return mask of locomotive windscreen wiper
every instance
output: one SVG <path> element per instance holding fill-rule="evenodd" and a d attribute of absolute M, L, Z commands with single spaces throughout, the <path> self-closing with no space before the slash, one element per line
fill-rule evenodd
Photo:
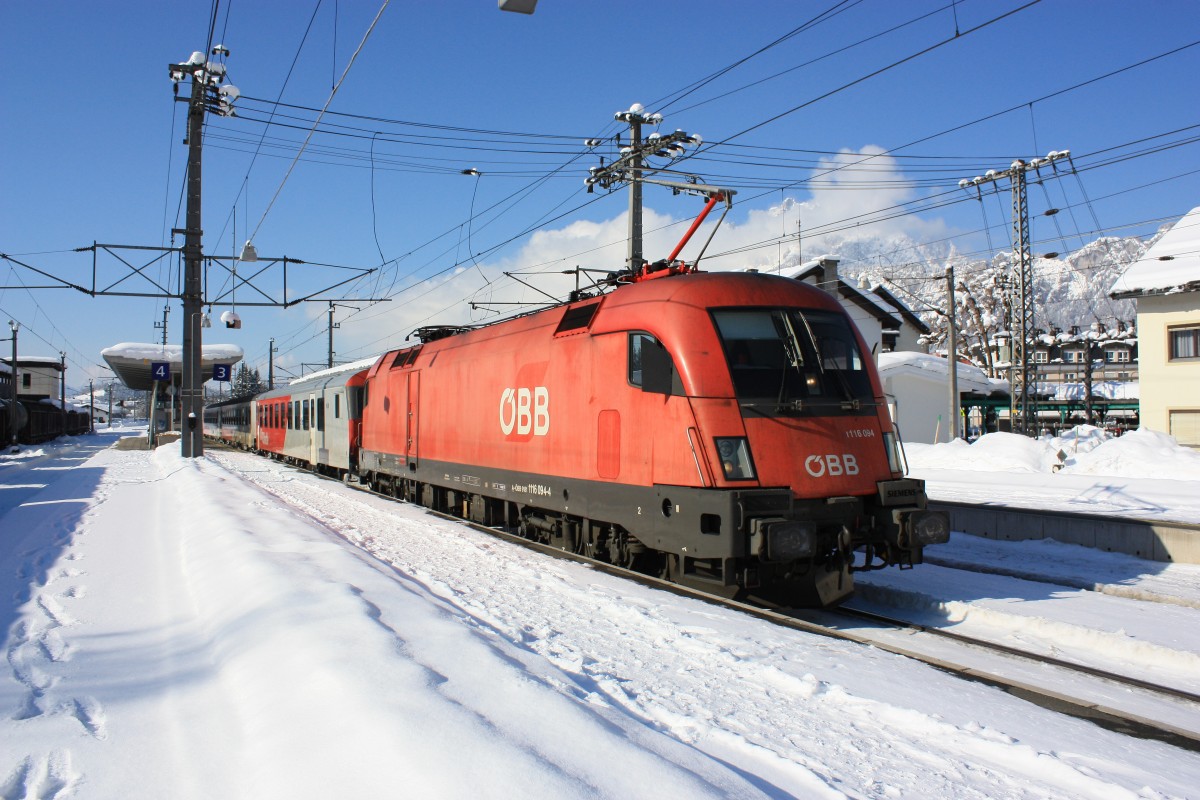
<path fill-rule="evenodd" d="M 817 338 L 804 312 L 796 311 L 804 325 L 810 340 L 811 345 L 816 355 L 816 363 L 821 374 L 825 376 L 832 372 L 835 376 L 837 384 L 843 395 L 843 400 L 840 406 L 843 411 L 858 411 L 861 407 L 861 401 L 854 394 L 841 369 L 834 368 L 830 370 L 826 369 L 823 355 Z"/>
<path fill-rule="evenodd" d="M 788 410 L 801 411 L 803 407 L 803 401 L 799 399 L 788 401 L 786 397 L 789 370 L 794 371 L 797 375 L 801 375 L 802 358 L 800 344 L 788 313 L 784 312 L 782 316 L 785 330 L 783 340 L 785 360 L 781 368 L 780 385 L 777 400 L 778 410 Z"/>

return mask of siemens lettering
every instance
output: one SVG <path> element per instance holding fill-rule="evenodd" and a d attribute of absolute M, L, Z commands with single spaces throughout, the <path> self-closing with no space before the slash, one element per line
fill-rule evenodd
<path fill-rule="evenodd" d="M 502 393 L 499 410 L 500 425 L 503 435 L 508 436 L 512 434 L 546 436 L 550 427 L 548 390 L 541 386 L 531 389 L 523 387 L 515 389 L 507 387 Z"/>

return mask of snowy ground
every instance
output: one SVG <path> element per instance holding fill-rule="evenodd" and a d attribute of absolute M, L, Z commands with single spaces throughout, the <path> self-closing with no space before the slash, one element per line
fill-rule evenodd
<path fill-rule="evenodd" d="M 758 797 L 1155 798 L 1200 796 L 1200 756 L 1162 744 L 1131 739 L 877 650 L 796 632 L 538 555 L 420 512 L 241 453 L 184 461 L 173 444 L 151 453 L 110 449 L 112 433 L 0 460 L 0 614 L 8 668 L 0 676 L 0 798 Z M 947 620 L 957 614 L 992 627 L 1025 616 L 1011 636 L 1047 637 L 1069 625 L 1077 637 L 1060 643 L 1090 658 L 1111 649 L 1181 683 L 1194 678 L 1200 573 L 1180 565 L 1155 565 L 1101 553 L 1046 563 L 1046 542 L 992 543 L 958 537 L 938 552 L 948 561 L 1003 562 L 1052 581 L 1063 561 L 1063 586 L 992 576 L 964 581 L 936 577 L 960 571 L 936 564 L 864 579 L 864 591 L 926 598 L 912 605 Z M 1079 453 L 1063 472 L 1013 472 L 1013 464 L 982 474 L 994 492 L 1028 473 L 1044 488 L 1110 451 L 1140 444 L 1130 437 Z M 914 474 L 945 473 L 931 484 L 942 498 L 972 475 L 938 457 L 939 445 L 909 452 Z M 1154 603 L 1067 588 L 1097 574 L 1099 581 L 1178 598 L 1176 604 Z M 1114 601 L 1140 610 L 1136 626 L 1113 617 Z M 1164 514 L 1193 500 L 1157 489 Z M 1148 478 L 1119 478 L 1135 492 L 1148 492 Z"/>
<path fill-rule="evenodd" d="M 925 478 L 931 498 L 1079 512 L 1200 523 L 1200 494 L 1195 488 L 1200 480 L 1200 452 L 1177 446 L 1170 436 L 1141 429 L 1114 439 L 1096 427 L 1080 426 L 1061 438 L 1034 440 L 1014 434 L 991 433 L 970 444 L 962 440 L 934 445 L 912 444 L 905 446 L 912 476 Z"/>

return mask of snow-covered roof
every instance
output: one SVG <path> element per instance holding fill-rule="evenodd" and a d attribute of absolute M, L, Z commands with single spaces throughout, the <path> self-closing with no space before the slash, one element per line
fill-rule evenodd
<path fill-rule="evenodd" d="M 913 312 L 909 306 L 898 298 L 880 283 L 869 290 L 874 294 L 879 297 L 902 316 L 922 334 L 931 333 L 930 327 Z"/>
<path fill-rule="evenodd" d="M 1117 299 L 1153 294 L 1165 294 L 1186 291 L 1200 291 L 1200 207 L 1196 207 L 1185 215 L 1119 277 L 1110 290 L 1110 296 Z"/>
<path fill-rule="evenodd" d="M 948 359 L 924 353 L 910 351 L 880 352 L 877 357 L 878 366 L 882 380 L 902 374 L 921 376 L 944 382 L 948 380 Z M 979 367 L 959 361 L 957 365 L 957 382 L 959 391 L 965 393 L 976 393 L 988 395 L 994 392 L 1008 392 L 1010 388 L 1007 380 L 989 378 Z"/>
<path fill-rule="evenodd" d="M 371 367 L 379 359 L 378 355 L 350 363 L 339 365 L 316 372 L 310 373 L 294 379 L 288 383 L 289 385 L 312 380 L 318 378 L 335 375 L 346 372 L 356 372 Z"/>
<path fill-rule="evenodd" d="M 182 346 L 170 344 L 121 343 L 100 351 L 103 358 L 121 358 L 139 360 L 177 362 L 182 364 Z M 201 344 L 202 359 L 221 360 L 240 360 L 244 354 L 243 349 L 237 345 L 225 344 Z"/>
<path fill-rule="evenodd" d="M 903 322 L 897 315 L 898 311 L 887 299 L 867 289 L 860 289 L 838 276 L 838 297 L 849 301 L 877 319 L 883 328 L 889 330 L 896 330 L 902 327 Z M 805 263 L 798 271 L 791 274 L 791 278 L 802 282 L 819 275 L 822 281 L 827 280 L 826 269 L 827 264 L 836 267 L 838 260 L 837 256 L 827 255 Z"/>
<path fill-rule="evenodd" d="M 19 367 L 52 367 L 56 369 L 60 369 L 62 365 L 60 358 L 50 357 L 28 356 L 18 355 L 17 362 Z M 11 357 L 3 359 L 6 364 L 11 361 Z M 3 371 L 8 372 L 7 365 Z M 5 358 L 1 355 L 0 358 Z"/>
<path fill-rule="evenodd" d="M 170 366 L 172 382 L 178 382 L 182 372 L 182 346 L 140 343 L 121 343 L 102 350 L 101 355 L 125 385 L 132 389 L 148 390 L 154 386 L 155 380 L 151 373 L 151 365 L 157 362 L 167 362 Z M 243 351 L 240 346 L 228 344 L 201 344 L 201 380 L 206 381 L 212 378 L 214 364 L 232 365 L 243 359 Z"/>
<path fill-rule="evenodd" d="M 1111 400 L 1136 400 L 1140 398 L 1140 383 L 1136 381 L 1097 381 L 1092 384 L 1091 393 L 1094 397 L 1099 397 Z M 1039 384 L 1039 388 L 1052 395 L 1055 400 L 1064 401 L 1081 401 L 1087 398 L 1087 388 L 1084 383 L 1075 382 L 1056 384 Z"/>

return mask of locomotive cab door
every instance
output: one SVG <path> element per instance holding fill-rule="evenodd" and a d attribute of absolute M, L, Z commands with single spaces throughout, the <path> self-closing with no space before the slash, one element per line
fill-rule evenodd
<path fill-rule="evenodd" d="M 407 378 L 406 432 L 405 454 L 410 470 L 415 469 L 417 464 L 419 419 L 418 411 L 419 391 L 419 371 L 412 371 Z"/>

